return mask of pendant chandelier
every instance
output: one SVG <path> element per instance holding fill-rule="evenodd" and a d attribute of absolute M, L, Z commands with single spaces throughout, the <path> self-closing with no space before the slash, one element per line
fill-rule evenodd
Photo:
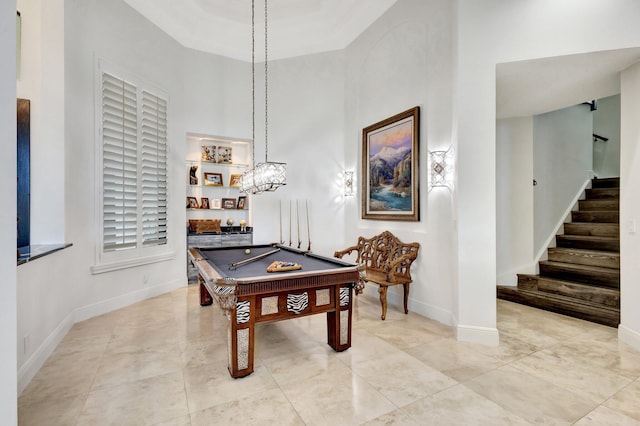
<path fill-rule="evenodd" d="M 265 162 L 256 164 L 255 161 L 255 108 L 256 103 L 255 94 L 255 0 L 252 0 L 252 111 L 252 168 L 244 172 L 241 178 L 240 191 L 249 194 L 259 194 L 263 192 L 271 192 L 276 190 L 281 186 L 286 185 L 286 163 L 268 162 L 268 62 L 267 49 L 268 45 L 267 40 L 267 0 L 265 0 L 265 61 L 264 59 L 265 68 Z"/>

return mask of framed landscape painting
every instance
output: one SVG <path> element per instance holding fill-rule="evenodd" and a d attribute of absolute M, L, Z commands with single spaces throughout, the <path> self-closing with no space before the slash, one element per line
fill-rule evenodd
<path fill-rule="evenodd" d="M 419 198 L 418 185 L 419 107 L 415 107 L 371 125 L 363 129 L 362 141 L 363 145 L 362 152 L 362 219 L 406 221 L 419 221 Z"/>

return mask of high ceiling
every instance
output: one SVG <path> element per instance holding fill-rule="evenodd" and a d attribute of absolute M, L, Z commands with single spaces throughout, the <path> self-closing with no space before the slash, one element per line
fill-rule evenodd
<path fill-rule="evenodd" d="M 640 59 L 640 48 L 631 48 L 612 51 L 596 52 L 499 64 L 496 68 L 496 114 L 498 118 L 534 115 L 619 93 L 619 72 Z M 268 0 L 268 58 L 272 60 L 342 49 L 346 47 L 377 19 L 395 4 L 397 0 Z M 251 61 L 251 0 L 123 0 L 185 47 L 245 61 Z M 256 62 L 264 60 L 264 0 L 255 0 L 255 23 Z"/>
<path fill-rule="evenodd" d="M 614 50 L 594 52 L 498 64 L 496 68 L 496 118 L 536 115 L 620 93 L 620 72 L 640 60 L 640 47 Z"/>
<path fill-rule="evenodd" d="M 392 6 L 398 0 L 309 0 L 268 0 L 268 56 L 270 60 L 343 49 Z M 123 0 L 185 47 L 247 61 L 251 61 L 251 0 Z M 256 62 L 264 59 L 264 0 L 256 0 L 255 8 Z"/>

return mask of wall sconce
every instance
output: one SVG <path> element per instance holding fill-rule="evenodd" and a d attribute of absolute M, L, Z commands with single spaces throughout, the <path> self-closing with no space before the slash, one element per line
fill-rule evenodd
<path fill-rule="evenodd" d="M 344 196 L 351 196 L 355 195 L 354 182 L 354 172 L 352 171 L 344 171 L 343 174 Z"/>
<path fill-rule="evenodd" d="M 430 151 L 429 154 L 430 184 L 429 185 L 430 189 L 437 187 L 446 187 L 452 190 L 454 175 L 454 160 L 451 148 L 445 151 Z"/>

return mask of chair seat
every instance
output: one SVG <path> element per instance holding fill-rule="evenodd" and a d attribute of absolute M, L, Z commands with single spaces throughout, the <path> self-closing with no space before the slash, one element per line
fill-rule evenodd
<path fill-rule="evenodd" d="M 403 279 L 398 279 L 392 282 L 388 280 L 388 273 L 384 271 L 377 270 L 371 269 L 367 269 L 363 278 L 364 281 L 372 282 L 381 286 L 391 286 L 395 285 L 411 283 L 413 280 Z"/>

